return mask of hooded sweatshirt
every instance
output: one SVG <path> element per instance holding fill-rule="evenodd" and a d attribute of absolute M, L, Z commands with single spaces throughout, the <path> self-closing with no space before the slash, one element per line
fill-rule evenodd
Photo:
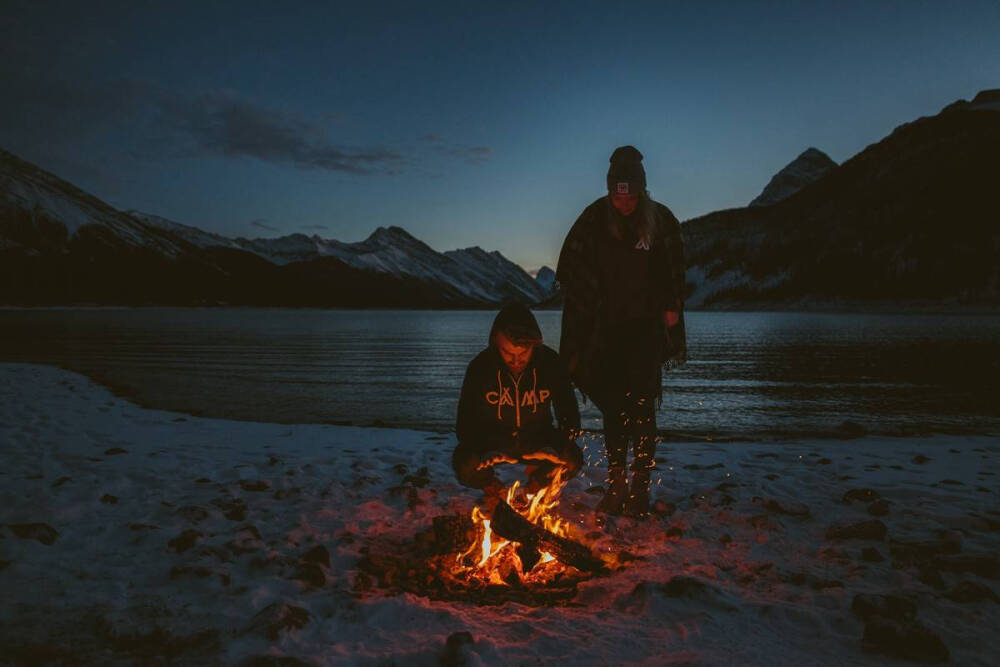
<path fill-rule="evenodd" d="M 580 421 L 577 403 L 566 368 L 556 352 L 542 343 L 535 346 L 530 361 L 519 376 L 514 376 L 501 357 L 495 343 L 495 334 L 499 331 L 513 333 L 515 340 L 527 338 L 541 341 L 542 336 L 536 320 L 528 308 L 519 304 L 504 306 L 497 315 L 490 332 L 487 347 L 470 362 L 467 368 L 459 401 L 456 430 L 459 442 L 467 446 L 492 447 L 496 440 L 520 438 L 527 440 L 552 432 L 554 411 L 559 430 L 579 429 Z"/>

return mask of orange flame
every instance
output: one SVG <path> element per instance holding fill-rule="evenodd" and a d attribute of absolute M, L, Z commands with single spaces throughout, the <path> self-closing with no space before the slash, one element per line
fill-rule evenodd
<path fill-rule="evenodd" d="M 502 571 L 515 572 L 522 582 L 541 583 L 549 580 L 566 568 L 549 552 L 542 552 L 536 566 L 526 573 L 522 562 L 516 551 L 517 544 L 493 535 L 490 520 L 478 506 L 473 508 L 471 517 L 477 528 L 477 537 L 467 550 L 457 555 L 456 560 L 457 569 L 467 577 L 491 584 L 508 585 Z M 568 480 L 565 477 L 565 468 L 557 466 L 548 485 L 534 493 L 518 494 L 519 482 L 515 481 L 506 494 L 506 502 L 529 521 L 559 536 L 569 536 L 569 523 L 553 514 L 554 510 L 559 504 L 559 497 Z M 476 565 L 467 565 L 474 554 L 478 554 Z"/>

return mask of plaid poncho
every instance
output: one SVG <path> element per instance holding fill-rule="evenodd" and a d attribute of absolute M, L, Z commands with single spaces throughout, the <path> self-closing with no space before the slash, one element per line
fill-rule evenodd
<path fill-rule="evenodd" d="M 609 323 L 602 322 L 607 291 L 600 270 L 602 249 L 610 237 L 610 227 L 617 222 L 608 197 L 602 197 L 586 208 L 571 228 L 562 247 L 557 268 L 557 277 L 564 300 L 560 346 L 560 355 L 570 368 L 574 384 L 585 396 L 593 395 L 598 381 L 596 356 L 602 348 Z M 686 357 L 686 341 L 683 314 L 685 271 L 683 242 L 679 222 L 667 207 L 651 200 L 646 200 L 643 205 L 652 206 L 655 229 L 650 246 L 657 263 L 649 278 L 657 283 L 651 286 L 656 296 L 655 312 L 648 313 L 650 318 L 662 323 L 662 312 L 669 310 L 679 311 L 680 317 L 677 325 L 668 328 L 662 326 L 662 342 L 656 362 L 669 369 L 684 362 Z"/>

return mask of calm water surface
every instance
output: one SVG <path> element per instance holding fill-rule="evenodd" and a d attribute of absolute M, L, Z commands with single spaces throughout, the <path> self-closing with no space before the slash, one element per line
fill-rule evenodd
<path fill-rule="evenodd" d="M 331 422 L 451 430 L 465 366 L 484 345 L 494 312 L 444 311 L 371 311 L 268 309 L 141 308 L 102 309 L 0 310 L 0 360 L 56 363 L 84 373 L 125 392 L 145 405 L 209 416 L 281 422 Z M 868 433 L 1000 433 L 1000 316 L 694 312 L 688 314 L 690 362 L 665 377 L 664 401 L 657 420 L 662 430 L 678 436 L 748 438 Z M 561 313 L 557 311 L 536 312 L 547 344 L 557 348 Z M 585 427 L 599 427 L 598 413 L 589 405 L 583 409 Z"/>

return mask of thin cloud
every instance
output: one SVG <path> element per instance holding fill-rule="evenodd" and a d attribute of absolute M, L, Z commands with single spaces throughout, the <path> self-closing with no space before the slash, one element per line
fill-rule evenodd
<path fill-rule="evenodd" d="M 329 226 L 316 224 L 317 225 L 310 225 L 302 226 L 301 229 L 306 230 L 328 230 Z"/>
<path fill-rule="evenodd" d="M 405 160 L 399 152 L 381 147 L 350 148 L 335 145 L 329 142 L 320 126 L 295 117 L 288 113 L 264 108 L 243 100 L 228 92 L 216 92 L 202 95 L 194 100 L 178 99 L 162 105 L 161 110 L 166 123 L 195 142 L 196 146 L 204 152 L 229 157 L 249 157 L 275 163 L 288 163 L 300 168 L 335 171 L 361 175 L 398 170 Z"/>
<path fill-rule="evenodd" d="M 260 219 L 251 221 L 251 226 L 252 226 L 272 232 L 280 232 L 280 230 L 274 227 L 267 225 L 264 220 Z"/>
<path fill-rule="evenodd" d="M 492 154 L 492 148 L 481 146 L 470 147 L 455 145 L 443 149 L 443 152 L 447 155 L 464 161 L 470 164 L 481 164 L 487 162 Z"/>
<path fill-rule="evenodd" d="M 444 137 L 434 134 L 427 134 L 420 137 L 421 141 L 431 144 L 430 149 L 440 155 L 450 158 L 458 159 L 473 165 L 485 163 L 489 160 L 493 152 L 491 148 L 484 146 L 469 146 L 462 144 L 448 142 Z"/>
<path fill-rule="evenodd" d="M 328 132 L 337 128 L 330 120 L 337 112 L 322 113 L 316 122 L 292 111 L 267 107 L 243 98 L 231 91 L 216 91 L 194 96 L 184 95 L 147 81 L 134 79 L 85 84 L 50 79 L 40 74 L 11 71 L 7 73 L 7 90 L 18 104 L 0 105 L 0 138 L 14 136 L 20 141 L 6 143 L 53 146 L 75 147 L 125 133 L 133 138 L 131 146 L 117 154 L 139 162 L 172 158 L 194 158 L 208 156 L 249 158 L 300 169 L 342 173 L 350 176 L 395 175 L 427 168 L 434 158 L 458 160 L 474 166 L 489 161 L 493 150 L 484 146 L 467 146 L 434 134 L 425 134 L 408 146 L 346 145 L 332 140 Z"/>

